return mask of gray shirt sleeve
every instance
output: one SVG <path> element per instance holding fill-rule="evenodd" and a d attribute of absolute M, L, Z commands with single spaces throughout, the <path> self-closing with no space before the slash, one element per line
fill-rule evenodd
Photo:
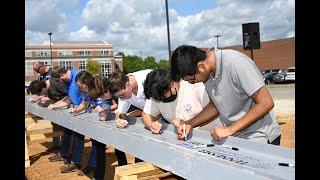
<path fill-rule="evenodd" d="M 231 63 L 231 76 L 237 87 L 242 89 L 249 97 L 263 86 L 264 86 L 264 84 L 262 76 L 259 70 L 253 61 L 249 58 L 244 56 L 240 56 L 239 58 L 233 60 L 233 63 Z"/>

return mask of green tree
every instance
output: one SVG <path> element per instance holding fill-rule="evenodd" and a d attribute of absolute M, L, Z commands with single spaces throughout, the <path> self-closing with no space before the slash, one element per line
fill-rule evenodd
<path fill-rule="evenodd" d="M 100 63 L 96 61 L 94 61 L 90 59 L 88 59 L 86 67 L 86 71 L 87 71 L 93 75 L 93 76 L 98 74 L 101 73 L 102 68 L 101 67 Z"/>
<path fill-rule="evenodd" d="M 125 73 L 129 73 L 138 71 L 143 69 L 144 68 L 144 64 L 143 63 L 142 58 L 138 57 L 140 56 L 133 55 L 135 56 L 128 55 L 123 58 L 124 72 Z"/>
<path fill-rule="evenodd" d="M 170 62 L 168 60 L 162 59 L 161 59 L 158 64 L 159 69 L 164 69 L 169 70 L 170 68 Z"/>
<path fill-rule="evenodd" d="M 119 52 L 115 55 L 119 55 L 123 57 L 124 59 L 125 55 L 123 52 Z"/>
<path fill-rule="evenodd" d="M 149 56 L 145 58 L 143 62 L 144 68 L 145 69 L 157 69 L 158 67 L 158 65 L 155 60 L 155 57 L 151 56 Z"/>

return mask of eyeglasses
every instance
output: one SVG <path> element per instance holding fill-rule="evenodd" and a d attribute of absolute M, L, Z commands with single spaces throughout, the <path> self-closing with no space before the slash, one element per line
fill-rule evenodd
<path fill-rule="evenodd" d="M 197 74 L 194 74 L 192 79 L 186 80 L 187 81 L 191 84 L 193 84 L 197 82 L 196 78 L 195 80 L 195 75 Z"/>

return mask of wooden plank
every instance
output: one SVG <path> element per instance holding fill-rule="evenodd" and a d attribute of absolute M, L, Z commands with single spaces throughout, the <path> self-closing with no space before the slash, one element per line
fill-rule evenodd
<path fill-rule="evenodd" d="M 52 127 L 51 121 L 47 120 L 41 120 L 34 124 L 29 127 L 27 127 L 27 129 L 29 132 L 41 130 L 47 129 L 51 129 Z"/>
<path fill-rule="evenodd" d="M 137 180 L 137 174 L 153 170 L 157 169 L 159 169 L 150 163 L 144 162 L 140 162 L 138 163 L 122 166 L 116 167 L 115 169 L 115 173 L 114 180 Z"/>
<path fill-rule="evenodd" d="M 26 131 L 25 133 L 25 167 L 30 167 L 30 162 L 28 148 L 27 140 L 26 135 Z"/>
<path fill-rule="evenodd" d="M 27 136 L 28 142 L 29 144 L 34 142 L 37 141 L 42 140 L 48 138 L 57 137 L 62 136 L 63 133 L 61 131 L 57 131 L 57 132 L 46 133 L 42 134 L 35 134 Z"/>

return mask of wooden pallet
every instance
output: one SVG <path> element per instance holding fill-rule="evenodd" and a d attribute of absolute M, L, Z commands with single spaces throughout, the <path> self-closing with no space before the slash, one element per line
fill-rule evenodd
<path fill-rule="evenodd" d="M 52 132 L 52 126 L 50 121 L 48 120 L 39 120 L 42 119 L 38 117 L 29 113 L 26 113 L 25 116 L 25 167 L 29 167 L 30 165 L 29 153 L 28 146 L 29 144 L 37 142 L 40 142 L 48 138 L 57 137 L 63 136 L 62 135 L 62 131 Z"/>
<path fill-rule="evenodd" d="M 137 180 L 158 179 L 170 176 L 171 175 L 173 175 L 169 172 L 166 172 L 150 163 L 144 162 L 138 162 L 140 163 L 136 163 L 123 166 L 119 166 L 115 168 L 115 171 L 114 180 Z"/>

